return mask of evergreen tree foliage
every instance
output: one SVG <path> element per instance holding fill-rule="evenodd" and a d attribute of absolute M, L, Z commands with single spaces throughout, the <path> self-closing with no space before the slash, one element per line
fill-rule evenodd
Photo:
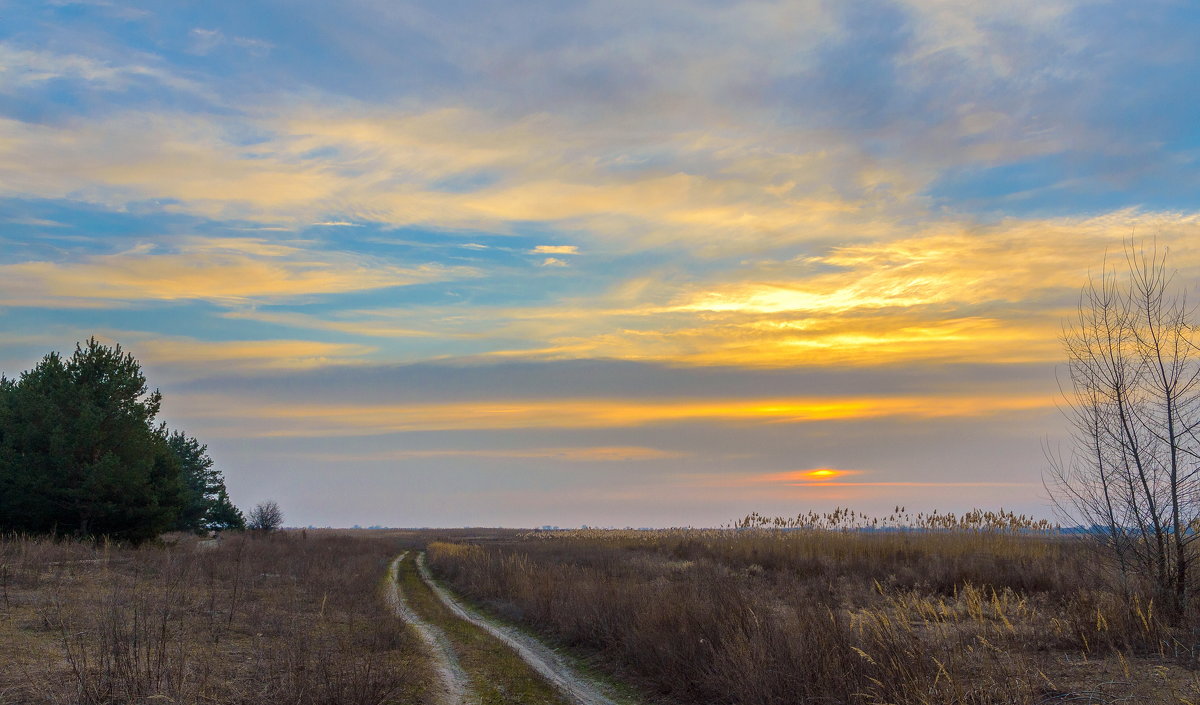
<path fill-rule="evenodd" d="M 161 404 L 161 393 L 149 389 L 138 362 L 118 345 L 108 347 L 92 339 L 77 347 L 69 359 L 53 353 L 15 380 L 0 377 L 0 530 L 83 536 L 105 536 L 138 542 L 183 524 L 193 528 L 206 527 L 218 514 L 223 525 L 238 526 L 239 513 L 233 508 L 204 445 L 155 423 Z"/>
<path fill-rule="evenodd" d="M 246 528 L 246 520 L 243 514 L 230 500 L 222 480 L 221 486 L 209 509 L 207 527 L 211 530 L 240 530 Z"/>
<path fill-rule="evenodd" d="M 214 462 L 207 452 L 207 446 L 179 431 L 174 431 L 168 437 L 168 445 L 180 465 L 185 488 L 185 500 L 180 510 L 175 526 L 177 530 L 198 532 L 212 530 L 241 529 L 245 527 L 245 520 L 240 511 L 230 502 L 221 473 L 213 468 Z"/>

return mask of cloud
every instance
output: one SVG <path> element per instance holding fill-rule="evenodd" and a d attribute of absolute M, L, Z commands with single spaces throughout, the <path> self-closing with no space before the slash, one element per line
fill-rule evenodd
<path fill-rule="evenodd" d="M 54 220 L 31 217 L 21 217 L 17 218 L 10 218 L 5 222 L 21 225 L 46 228 L 58 228 L 71 227 L 68 225 Z"/>
<path fill-rule="evenodd" d="M 274 44 L 265 40 L 239 36 L 228 36 L 218 29 L 195 28 L 190 31 L 192 42 L 189 51 L 194 54 L 205 56 L 221 46 L 234 46 L 248 51 L 253 55 L 262 56 L 274 48 Z"/>
<path fill-rule="evenodd" d="M 602 2 L 496 19 L 506 30 L 466 28 L 457 13 L 440 9 L 382 12 L 371 2 L 330 14 L 318 6 L 298 6 L 293 12 L 327 30 L 345 70 L 303 76 L 310 93 L 265 93 L 216 110 L 172 113 L 155 106 L 45 125 L 0 123 L 0 185 L 13 194 L 88 200 L 116 208 L 159 199 L 167 211 L 305 225 L 337 215 L 354 221 L 510 232 L 528 223 L 554 223 L 576 234 L 631 248 L 685 245 L 698 256 L 736 256 L 826 239 L 870 240 L 911 235 L 911 222 L 940 218 L 929 192 L 945 175 L 962 168 L 983 169 L 1054 155 L 1102 154 L 1125 159 L 1131 172 L 1171 170 L 1159 140 L 1136 140 L 1098 123 L 1069 92 L 1108 36 L 1089 36 L 1071 22 L 1084 1 L 1019 2 L 992 9 L 979 3 L 902 1 L 882 7 L 814 2 L 750 3 L 737 8 L 623 3 L 620 22 Z M 34 51 L 4 65 L 31 66 L 30 76 L 82 75 L 103 82 L 140 69 Z M 343 84 L 357 65 L 363 74 L 394 75 L 391 66 L 434 75 L 400 95 Z M 208 50 L 222 43 L 260 44 L 208 22 L 192 33 Z M 227 81 L 259 85 L 237 71 Z M 285 74 L 306 69 L 271 64 Z"/>
<path fill-rule="evenodd" d="M 675 402 L 732 399 L 916 397 L 934 395 L 977 394 L 983 398 L 1016 396 L 1029 397 L 1049 393 L 1044 364 L 967 364 L 936 366 L 896 366 L 857 368 L 836 364 L 788 368 L 692 367 L 673 364 L 609 360 L 511 361 L 487 365 L 459 360 L 400 364 L 385 356 L 368 364 L 264 376 L 218 376 L 176 390 L 188 394 L 221 393 L 304 406 L 317 399 L 327 402 L 343 399 L 370 406 L 484 402 L 502 404 L 518 401 L 544 402 L 560 398 L 622 402 L 668 399 Z"/>
<path fill-rule="evenodd" d="M 127 90 L 142 81 L 149 81 L 179 91 L 194 95 L 209 96 L 209 91 L 196 82 L 179 76 L 170 70 L 153 64 L 159 63 L 154 57 L 146 56 L 146 63 L 116 62 L 79 54 L 67 54 L 38 49 L 22 48 L 10 42 L 0 41 L 0 93 L 10 93 L 60 80 L 82 81 L 95 89 L 111 91 Z"/>
<path fill-rule="evenodd" d="M 848 480 L 844 478 L 867 474 L 867 471 L 826 468 L 783 471 L 740 476 L 724 474 L 720 475 L 692 475 L 688 479 L 699 486 L 712 487 L 749 488 L 758 486 L 820 488 L 837 487 L 846 488 L 890 487 L 899 488 L 964 488 L 1035 487 L 1040 485 L 1035 482 L 988 481 L 930 481 Z"/>
<path fill-rule="evenodd" d="M 853 223 L 865 235 L 885 230 L 880 189 L 914 190 L 900 171 L 869 162 L 853 144 L 830 144 L 828 135 L 814 134 L 778 145 L 761 143 L 770 137 L 719 138 L 698 133 L 660 134 L 646 137 L 659 158 L 695 163 L 687 172 L 609 165 L 605 156 L 624 146 L 609 143 L 609 133 L 548 115 L 505 120 L 469 109 L 437 109 L 400 115 L 346 114 L 302 105 L 283 112 L 273 108 L 257 119 L 139 113 L 53 126 L 0 120 L 0 192 L 22 197 L 77 198 L 117 208 L 149 199 L 167 199 L 164 209 L 216 218 L 240 218 L 296 226 L 321 221 L 333 212 L 383 224 L 485 229 L 508 233 L 519 222 L 562 223 L 617 242 L 655 244 L 702 239 L 712 253 L 744 250 L 752 233 L 785 243 L 825 236 Z M 494 173 L 497 177 L 469 190 L 444 188 L 444 181 Z M 263 135 L 251 145 L 242 144 L 234 137 L 248 131 Z M 573 155 L 580 150 L 600 157 L 581 163 Z"/>
<path fill-rule="evenodd" d="M 930 232 L 899 239 L 833 247 L 828 253 L 782 262 L 757 262 L 751 278 L 696 293 L 679 305 L 682 310 L 698 312 L 764 314 L 831 314 L 937 305 L 964 307 L 982 303 L 1044 300 L 1047 290 L 1079 287 L 1107 248 L 1118 248 L 1131 231 L 1154 220 L 1175 230 L 1168 239 L 1184 247 L 1183 255 L 1195 258 L 1200 252 L 1186 244 L 1200 229 L 1200 219 L 1194 214 L 1140 214 L 1128 211 L 1095 218 L 1028 221 L 1009 219 L 996 226 L 966 228 L 950 224 L 930 226 Z M 1000 272 L 995 263 L 1019 251 L 1021 257 Z"/>
<path fill-rule="evenodd" d="M 126 299 L 100 298 L 88 280 L 102 280 L 115 287 L 159 258 L 168 266 L 185 250 L 196 282 L 168 267 L 170 285 L 153 278 L 137 282 L 139 289 L 163 288 L 136 295 L 174 301 L 189 293 L 235 308 L 219 314 L 230 321 L 254 321 L 303 330 L 380 339 L 393 359 L 413 361 L 429 356 L 471 358 L 479 361 L 608 358 L 682 365 L 780 368 L 845 366 L 856 367 L 962 363 L 1051 364 L 1061 359 L 1060 324 L 1074 309 L 1078 289 L 1101 262 L 1106 249 L 1117 258 L 1129 232 L 1154 232 L 1185 278 L 1200 274 L 1199 221 L 1195 214 L 1125 211 L 1087 218 L 1009 219 L 984 227 L 945 223 L 906 238 L 827 247 L 786 260 L 756 259 L 700 276 L 679 277 L 652 271 L 627 280 L 616 279 L 606 290 L 527 305 L 477 300 L 329 310 L 278 310 L 248 302 L 280 303 L 326 292 L 359 291 L 406 282 L 449 281 L 478 273 L 451 267 L 402 267 L 375 259 L 310 251 L 311 245 L 261 240 L 208 238 L 191 242 L 183 251 L 126 252 L 119 268 L 104 256 L 63 264 L 59 277 L 41 276 L 36 297 L 14 277 L 8 286 L 25 291 L 25 306 L 53 300 L 55 280 L 70 280 L 77 293 L 91 296 L 72 300 L 71 306 L 116 305 Z M 227 289 L 215 272 L 227 270 L 234 283 Z M 262 276 L 252 276 L 250 266 L 266 268 Z M 305 275 L 326 268 L 334 273 L 328 276 Z M 9 271 L 30 278 L 20 267 Z"/>
<path fill-rule="evenodd" d="M 143 334 L 134 336 L 133 344 L 127 346 L 149 365 L 180 367 L 196 370 L 202 367 L 208 375 L 218 370 L 291 370 L 313 368 L 354 361 L 375 352 L 377 348 L 361 345 L 295 340 L 277 340 L 210 341 L 179 337 L 147 336 Z"/>
<path fill-rule="evenodd" d="M 981 168 L 1093 146 L 1097 154 L 1116 148 L 1110 139 L 1083 125 L 1068 138 L 1057 131 L 1033 133 L 1005 119 L 1005 111 L 985 104 L 950 106 L 939 124 L 883 126 L 877 138 L 894 147 L 876 150 L 854 127 L 761 124 L 756 106 L 748 106 L 746 117 L 727 124 L 701 112 L 690 122 L 653 122 L 658 110 L 621 114 L 617 125 L 599 124 L 574 114 L 547 109 L 515 115 L 471 104 L 397 107 L 340 101 L 276 97 L 275 104 L 250 105 L 235 113 L 177 113 L 142 111 L 50 125 L 0 120 L 0 192 L 21 196 L 81 199 L 113 207 L 160 199 L 168 211 L 297 227 L 313 223 L 356 222 L 512 233 L 524 223 L 552 223 L 620 249 L 688 245 L 691 254 L 706 257 L 742 256 L 828 239 L 868 241 L 912 235 L 911 222 L 944 218 L 931 210 L 928 192 L 947 171 L 962 167 Z M 577 246 L 541 245 L 534 254 L 578 254 Z"/>
<path fill-rule="evenodd" d="M 552 257 L 548 257 L 543 260 L 540 266 L 545 267 L 568 267 L 569 263 L 560 259 Z"/>
<path fill-rule="evenodd" d="M 1083 218 L 1009 219 L 987 226 L 950 223 L 933 224 L 910 237 L 828 246 L 787 260 L 750 259 L 700 276 L 686 276 L 653 270 L 613 281 L 605 291 L 569 295 L 530 305 L 482 302 L 367 308 L 318 314 L 258 310 L 230 312 L 227 317 L 382 338 L 431 338 L 441 354 L 495 361 L 505 359 L 556 360 L 595 358 L 653 361 L 676 365 L 768 367 L 857 367 L 910 364 L 988 363 L 997 364 L 1053 363 L 1063 356 L 1059 341 L 1061 321 L 1074 310 L 1079 288 L 1102 263 L 1105 251 L 1118 258 L 1130 232 L 1155 233 L 1161 247 L 1169 247 L 1183 278 L 1200 275 L 1200 216 L 1187 213 L 1125 211 Z"/>
<path fill-rule="evenodd" d="M 441 458 L 479 458 L 559 461 L 575 463 L 591 463 L 596 462 L 621 463 L 680 458 L 686 457 L 686 453 L 634 446 L 600 446 L 596 447 L 565 447 L 510 449 L 448 449 L 426 450 L 401 450 L 376 453 L 352 453 L 322 454 L 304 453 L 304 457 L 311 460 L 322 460 L 330 462 L 381 462 Z"/>
<path fill-rule="evenodd" d="M 539 245 L 529 252 L 532 254 L 551 254 L 572 255 L 579 254 L 578 247 L 569 245 Z"/>
<path fill-rule="evenodd" d="M 417 337 L 446 339 L 453 336 L 445 332 L 439 332 L 428 326 L 424 329 L 400 326 L 384 318 L 378 317 L 356 317 L 353 312 L 341 312 L 323 317 L 302 313 L 273 312 L 256 310 L 235 310 L 222 313 L 223 318 L 235 320 L 247 320 L 304 329 L 336 332 L 360 336 L 390 338 L 404 338 Z"/>
<path fill-rule="evenodd" d="M 201 28 L 193 28 L 190 33 L 192 40 L 191 52 L 202 55 L 206 54 L 221 43 L 224 40 L 223 33 L 218 30 L 213 30 Z"/>
<path fill-rule="evenodd" d="M 1098 0 L 1022 0 L 1001 4 L 944 0 L 901 0 L 912 14 L 915 39 L 906 58 L 911 62 L 927 60 L 944 53 L 952 53 L 970 62 L 970 66 L 981 73 L 1007 77 L 1024 66 L 1022 51 L 1035 42 L 1062 46 L 1076 43 L 1080 40 L 1066 32 L 1063 22 L 1072 11 L 1090 4 L 1097 4 Z"/>
<path fill-rule="evenodd" d="M 236 375 L 243 379 L 261 374 L 278 375 L 297 375 L 307 371 L 370 364 L 380 349 L 368 345 L 295 339 L 208 340 L 191 336 L 167 334 L 142 330 L 124 330 L 90 323 L 84 326 L 54 325 L 38 335 L 6 336 L 0 348 L 4 371 L 11 376 L 17 370 L 30 368 L 47 352 L 54 350 L 68 354 L 75 343 L 94 337 L 108 345 L 119 344 L 142 364 L 153 387 L 167 388 L 192 383 L 203 384 L 203 380 L 222 375 Z"/>
<path fill-rule="evenodd" d="M 433 264 L 403 267 L 347 253 L 324 252 L 256 239 L 190 238 L 171 250 L 147 244 L 116 254 L 86 255 L 70 261 L 29 261 L 0 265 L 0 302 L 12 306 L 38 306 L 83 307 L 109 305 L 121 302 L 201 300 L 229 304 L 258 300 L 279 301 L 328 294 L 363 291 L 473 276 L 474 270 Z"/>
<path fill-rule="evenodd" d="M 519 340 L 522 344 L 491 348 L 488 356 L 554 359 L 597 357 L 664 361 L 678 364 L 759 366 L 925 364 L 982 361 L 1010 363 L 1059 360 L 1060 322 L 1074 310 L 1078 290 L 1102 263 L 1105 252 L 1118 259 L 1131 233 L 1153 233 L 1160 247 L 1170 247 L 1172 260 L 1184 278 L 1200 276 L 1200 216 L 1194 213 L 1158 213 L 1127 210 L 1087 218 L 1009 219 L 987 226 L 942 222 L 908 237 L 834 246 L 787 260 L 753 259 L 705 278 L 646 277 L 617 283 L 606 293 L 529 307 L 489 307 L 454 320 L 497 341 Z M 447 312 L 426 311 L 422 318 L 446 318 Z"/>
<path fill-rule="evenodd" d="M 232 406 L 227 399 L 202 395 L 177 397 L 175 403 L 190 417 L 236 423 L 214 433 L 236 437 L 367 436 L 411 431 L 616 428 L 703 421 L 751 425 L 902 417 L 908 419 L 960 418 L 1053 409 L 1054 399 L 1048 395 L 1020 396 L 921 396 L 905 397 L 721 399 L 676 401 L 589 399 L 520 400 L 461 403 L 389 404 L 314 403 L 296 404 L 249 403 L 246 399 Z"/>
<path fill-rule="evenodd" d="M 1106 251 L 1118 259 L 1130 232 L 1155 233 L 1161 247 L 1169 247 L 1184 280 L 1200 273 L 1200 215 L 1125 211 L 1083 218 L 1009 219 L 987 226 L 950 223 L 933 224 L 909 237 L 825 247 L 790 259 L 751 259 L 695 277 L 652 271 L 613 281 L 607 289 L 529 305 L 481 302 L 366 308 L 322 314 L 240 310 L 226 316 L 308 329 L 384 338 L 425 338 L 441 342 L 432 347 L 442 354 L 491 361 L 510 359 L 551 360 L 602 358 L 661 362 L 674 365 L 765 367 L 769 368 L 969 363 L 1014 364 L 1054 362 L 1061 359 L 1060 322 L 1074 310 L 1079 288 L 1101 264 Z M 417 355 L 393 350 L 411 361 Z"/>
<path fill-rule="evenodd" d="M 83 6 L 90 8 L 95 8 L 104 13 L 125 21 L 142 19 L 151 16 L 150 12 L 126 5 L 104 0 L 47 0 L 46 5 L 57 7 Z"/>

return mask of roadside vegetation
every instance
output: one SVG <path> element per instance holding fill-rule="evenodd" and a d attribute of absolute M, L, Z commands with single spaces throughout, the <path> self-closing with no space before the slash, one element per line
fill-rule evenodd
<path fill-rule="evenodd" d="M 663 702 L 768 705 L 788 703 L 1005 704 L 1071 702 L 1200 703 L 1200 683 L 1192 669 L 1200 656 L 1193 634 L 1197 615 L 1164 615 L 1155 601 L 1156 585 L 1131 579 L 1100 559 L 1106 546 L 1093 536 L 1071 537 L 1042 530 L 1044 525 L 1003 513 L 912 517 L 910 530 L 865 528 L 888 523 L 845 512 L 786 520 L 751 516 L 737 528 L 709 530 L 535 532 L 502 540 L 433 542 L 428 549 L 430 566 L 448 585 L 500 616 L 521 624 Z"/>
<path fill-rule="evenodd" d="M 391 613 L 382 595 L 387 565 L 397 552 L 395 536 L 313 531 L 229 535 L 217 543 L 184 536 L 178 545 L 144 545 L 139 548 L 41 538 L 0 539 L 0 704 L 24 703 L 265 703 L 370 705 L 424 703 L 430 675 L 428 658 L 410 631 Z"/>

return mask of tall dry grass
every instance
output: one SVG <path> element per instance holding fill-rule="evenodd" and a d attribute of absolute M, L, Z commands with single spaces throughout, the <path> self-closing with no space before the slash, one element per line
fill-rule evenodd
<path fill-rule="evenodd" d="M 184 702 L 332 704 L 365 705 L 418 701 L 426 677 L 418 646 L 389 613 L 379 593 L 387 562 L 395 551 L 395 542 L 315 533 L 290 533 L 264 537 L 232 536 L 215 545 L 185 540 L 181 545 L 134 549 L 27 538 L 0 540 L 0 651 L 9 656 L 0 661 L 0 702 L 95 703 Z"/>
<path fill-rule="evenodd" d="M 1166 623 L 1137 588 L 1110 583 L 1086 540 L 978 526 L 974 529 L 868 532 L 806 528 L 794 530 L 762 529 L 546 532 L 488 545 L 437 542 L 429 545 L 430 565 L 453 587 L 490 608 L 592 658 L 602 668 L 672 702 L 762 705 L 794 703 L 1045 703 L 1071 689 L 1059 681 L 1054 665 L 1063 659 L 1145 658 L 1189 663 L 1195 654 L 1186 628 Z"/>

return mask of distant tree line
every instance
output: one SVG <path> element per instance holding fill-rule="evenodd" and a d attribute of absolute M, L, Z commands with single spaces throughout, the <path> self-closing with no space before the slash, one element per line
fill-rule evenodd
<path fill-rule="evenodd" d="M 244 516 L 230 501 L 221 473 L 214 468 L 204 443 L 155 421 L 163 398 L 157 390 L 151 392 L 138 362 L 118 345 L 105 346 L 93 338 L 78 346 L 68 359 L 54 352 L 14 380 L 0 375 L 0 532 L 24 532 L 79 536 L 103 536 L 138 542 L 171 530 L 200 531 L 245 528 Z"/>

